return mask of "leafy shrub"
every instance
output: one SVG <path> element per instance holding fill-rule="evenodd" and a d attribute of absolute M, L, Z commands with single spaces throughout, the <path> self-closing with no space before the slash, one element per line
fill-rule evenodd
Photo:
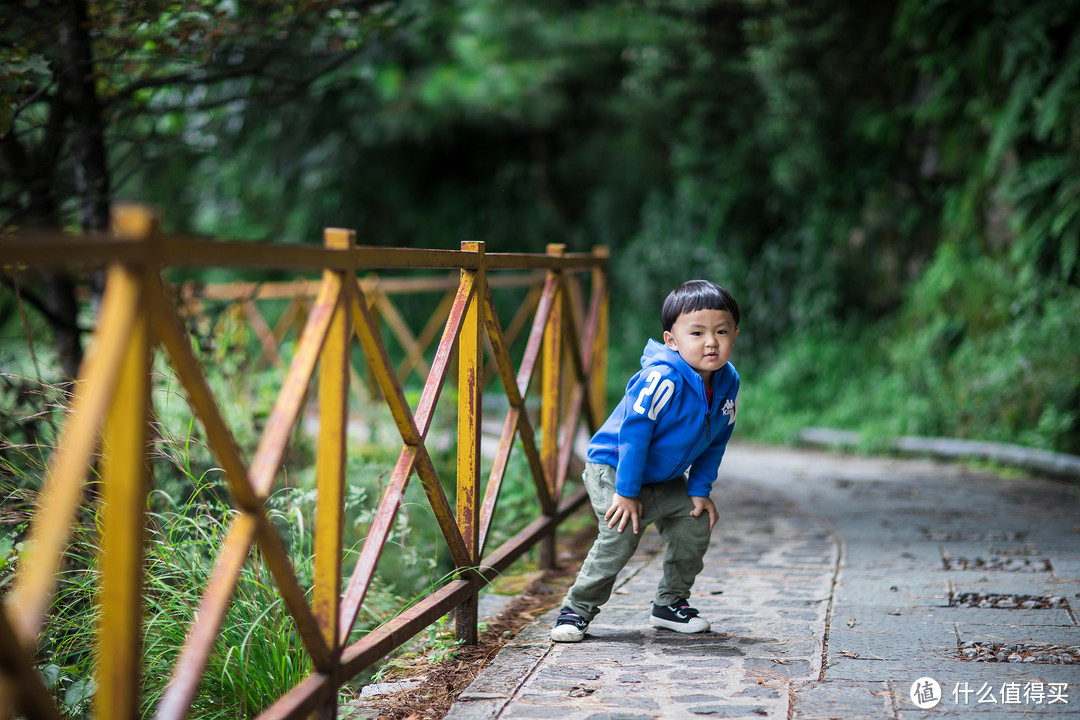
<path fill-rule="evenodd" d="M 1072 453 L 1080 452 L 1080 360 L 1073 342 L 1080 332 L 1080 289 L 1055 283 L 1023 284 L 1004 266 L 985 257 L 966 258 L 951 246 L 943 246 L 929 269 L 911 290 L 902 318 L 857 331 L 847 327 L 809 329 L 783 342 L 774 360 L 760 365 L 752 359 L 738 365 L 744 376 L 739 435 L 777 441 L 792 441 L 805 426 L 828 426 L 858 431 L 881 438 L 912 434 L 992 440 Z"/>

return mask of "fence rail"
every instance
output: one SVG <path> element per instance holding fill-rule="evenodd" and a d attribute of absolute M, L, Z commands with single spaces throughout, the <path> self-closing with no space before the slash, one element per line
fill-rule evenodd
<path fill-rule="evenodd" d="M 178 288 L 181 314 L 189 324 L 198 324 L 212 335 L 220 334 L 228 323 L 242 323 L 252 332 L 263 350 L 257 368 L 266 366 L 285 367 L 280 347 L 292 331 L 297 338 L 319 287 L 319 281 L 300 279 L 290 281 L 236 282 L 211 284 L 185 282 Z M 422 382 L 426 381 L 430 368 L 426 359 L 429 349 L 446 323 L 459 285 L 459 278 L 451 275 L 382 278 L 373 272 L 359 279 L 360 288 L 373 315 L 379 317 L 406 355 L 397 366 L 397 378 L 403 383 L 414 375 Z M 504 331 L 505 344 L 512 345 L 535 312 L 543 285 L 544 273 L 536 271 L 487 278 L 488 288 L 524 287 L 530 290 Z M 441 294 L 439 302 L 419 334 L 411 329 L 393 300 L 394 295 Z M 377 396 L 378 388 L 370 371 L 362 375 L 354 368 L 349 368 L 354 387 L 366 386 L 369 397 Z M 260 303 L 284 300 L 287 304 L 272 327 L 259 307 Z M 487 387 L 496 374 L 495 365 L 485 365 L 483 386 Z M 217 320 L 212 321 L 206 308 L 207 303 L 220 305 Z M 487 355 L 493 359 L 493 351 L 485 336 Z M 578 300 L 572 307 L 581 307 Z"/>
<path fill-rule="evenodd" d="M 0 612 L 0 716 L 60 717 L 35 667 L 35 650 L 91 465 L 101 448 L 100 521 L 102 558 L 97 633 L 97 718 L 138 717 L 144 544 L 149 477 L 151 374 L 155 352 L 170 362 L 224 474 L 236 512 L 155 717 L 179 718 L 187 716 L 245 562 L 265 562 L 313 664 L 310 675 L 262 712 L 261 718 L 335 717 L 337 688 L 453 609 L 458 639 L 477 642 L 477 591 L 537 543 L 542 567 L 553 565 L 555 527 L 586 499 L 582 488 L 569 492 L 574 436 L 583 421 L 593 430 L 603 416 L 608 317 L 607 253 L 571 254 L 553 244 L 544 255 L 486 253 L 483 242 L 463 243 L 460 251 L 357 248 L 352 230 L 327 229 L 322 248 L 221 241 L 162 234 L 149 210 L 132 205 L 115 211 L 112 235 L 74 238 L 58 233 L 17 233 L 0 244 L 0 264 L 10 268 L 91 265 L 108 267 L 94 342 L 80 371 L 60 439 L 52 456 L 17 576 Z M 323 276 L 291 294 L 305 303 L 291 314 L 303 326 L 256 451 L 244 459 L 191 347 L 184 314 L 199 313 L 199 297 L 163 283 L 163 267 L 268 267 L 298 271 L 321 270 Z M 412 476 L 420 482 L 457 571 L 455 578 L 354 643 L 348 642 Z M 356 562 L 347 569 L 343 535 L 348 416 L 354 340 L 359 342 L 377 393 L 390 412 L 403 444 Z M 304 588 L 265 506 L 278 482 L 283 459 L 313 383 L 318 400 L 313 586 Z M 537 516 L 499 547 L 488 550 L 487 541 L 515 439 L 526 457 L 538 508 Z M 370 272 L 402 269 L 455 270 L 459 277 L 438 287 L 447 294 L 432 322 L 416 337 L 399 321 L 388 295 L 420 288 L 415 280 L 380 279 Z M 441 391 L 453 373 L 457 382 L 457 478 L 453 502 L 447 497 L 426 445 Z M 481 478 L 480 439 L 486 350 L 508 402 L 498 450 L 486 483 Z M 221 298 L 240 304 L 260 339 L 267 363 L 287 365 L 276 349 L 282 338 L 252 311 L 259 287 L 237 286 Z M 504 331 L 490 290 L 496 285 L 523 282 L 535 288 Z M 380 330 L 381 317 L 407 353 L 404 363 L 393 364 Z M 425 381 L 415 409 L 408 403 L 401 381 L 416 370 Z M 515 369 L 509 347 L 532 316 L 523 357 Z M 524 404 L 534 385 L 540 386 L 539 429 Z M 487 275 L 501 270 L 527 271 L 515 279 Z M 430 363 L 424 357 L 440 326 L 442 331 Z M 589 275 L 588 304 L 578 275 Z"/>

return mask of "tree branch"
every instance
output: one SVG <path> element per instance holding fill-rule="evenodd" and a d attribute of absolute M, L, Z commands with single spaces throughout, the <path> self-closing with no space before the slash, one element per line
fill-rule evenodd
<path fill-rule="evenodd" d="M 82 330 L 77 324 L 73 327 L 62 318 L 50 310 L 44 300 L 36 293 L 22 285 L 16 283 L 14 278 L 6 273 L 1 273 L 0 278 L 0 283 L 7 287 L 32 306 L 53 326 L 66 326 L 78 331 Z"/>
<path fill-rule="evenodd" d="M 245 62 L 235 67 L 214 71 L 205 66 L 186 72 L 141 79 L 129 85 L 109 99 L 110 104 L 127 101 L 139 91 L 178 85 L 211 85 L 242 78 L 260 76 L 278 83 L 288 84 L 303 88 L 308 86 L 323 75 L 340 67 L 359 53 L 358 49 L 327 56 L 325 62 L 316 69 L 301 77 L 292 77 L 268 71 L 275 58 L 272 53 L 251 62 Z M 220 99 L 186 108 L 204 110 L 223 105 L 238 99 L 250 99 L 251 95 L 246 93 L 229 99 Z"/>

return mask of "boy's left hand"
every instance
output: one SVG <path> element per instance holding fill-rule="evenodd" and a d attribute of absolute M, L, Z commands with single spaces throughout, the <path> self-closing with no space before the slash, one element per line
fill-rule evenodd
<path fill-rule="evenodd" d="M 691 496 L 690 498 L 695 508 L 691 511 L 690 515 L 694 517 L 699 517 L 703 511 L 707 512 L 709 517 L 709 531 L 711 532 L 718 520 L 718 512 L 714 503 L 711 498 Z"/>

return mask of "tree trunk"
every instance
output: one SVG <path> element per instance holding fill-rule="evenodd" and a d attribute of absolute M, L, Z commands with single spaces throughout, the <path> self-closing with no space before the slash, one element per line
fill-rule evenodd
<path fill-rule="evenodd" d="M 54 121 L 69 125 L 68 139 L 74 159 L 74 176 L 79 202 L 79 218 L 83 232 L 99 232 L 108 229 L 110 209 L 110 180 L 106 157 L 101 106 L 94 87 L 94 67 L 85 0 L 67 0 L 63 6 L 59 32 L 63 50 L 62 65 L 57 74 L 60 107 L 53 107 Z M 44 273 L 42 298 L 49 311 L 58 362 L 65 377 L 75 378 L 83 358 L 83 345 L 77 321 L 78 309 L 75 293 L 75 282 L 70 272 L 61 270 Z M 42 224 L 59 225 L 58 211 L 51 197 L 37 208 L 34 220 Z M 39 156 L 42 172 L 54 173 L 57 154 L 45 147 Z"/>
<path fill-rule="evenodd" d="M 60 93 L 67 108 L 67 115 L 72 124 L 70 140 L 75 161 L 75 178 L 80 210 L 80 220 L 83 232 L 105 231 L 109 222 L 110 188 L 109 171 L 107 166 L 101 105 L 97 96 L 94 83 L 94 64 L 87 22 L 86 0 L 67 0 L 60 29 L 61 46 L 64 50 L 64 70 L 60 77 Z"/>
<path fill-rule="evenodd" d="M 42 273 L 42 299 L 50 313 L 54 344 L 61 371 L 67 379 L 75 379 L 83 358 L 83 348 L 81 335 L 77 322 L 78 306 L 75 291 L 75 284 L 69 272 L 61 270 Z"/>

